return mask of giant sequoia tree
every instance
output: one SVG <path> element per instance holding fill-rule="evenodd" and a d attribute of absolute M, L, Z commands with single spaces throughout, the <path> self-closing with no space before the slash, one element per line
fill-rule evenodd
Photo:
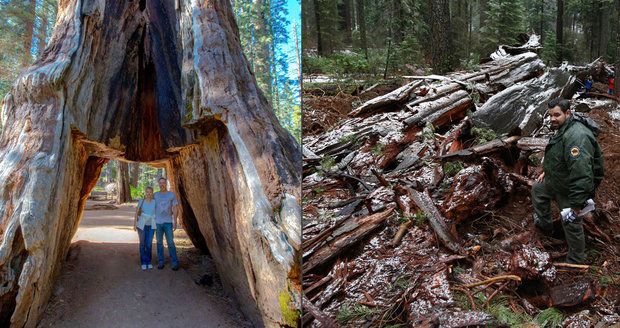
<path fill-rule="evenodd" d="M 96 0 L 63 0 L 59 4 L 56 26 L 48 46 L 37 61 L 21 74 L 2 104 L 1 125 L 6 127 L 0 136 L 0 326 L 34 327 L 49 298 L 53 281 L 58 274 L 78 225 L 87 195 L 94 186 L 104 163 L 109 159 L 122 159 L 166 166 L 170 182 L 182 199 L 183 225 L 195 246 L 210 250 L 225 285 L 233 291 L 247 316 L 258 326 L 292 325 L 298 315 L 300 206 L 299 173 L 301 153 L 295 141 L 280 125 L 259 89 L 242 52 L 237 29 L 229 1 L 151 0 L 128 1 Z"/>

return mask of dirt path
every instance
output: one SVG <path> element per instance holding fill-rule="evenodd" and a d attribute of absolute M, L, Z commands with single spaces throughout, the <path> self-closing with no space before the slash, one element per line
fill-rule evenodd
<path fill-rule="evenodd" d="M 113 210 L 87 210 L 76 234 L 60 278 L 54 287 L 52 296 L 39 327 L 204 327 L 249 327 L 235 303 L 225 295 L 210 259 L 200 253 L 192 246 L 184 232 L 179 228 L 174 234 L 181 267 L 179 271 L 172 271 L 167 259 L 166 267 L 162 270 L 155 269 L 142 271 L 139 265 L 137 235 L 132 228 L 134 205 L 128 204 Z M 156 245 L 153 241 L 153 258 L 156 263 Z M 197 284 L 202 276 L 204 287 Z"/>

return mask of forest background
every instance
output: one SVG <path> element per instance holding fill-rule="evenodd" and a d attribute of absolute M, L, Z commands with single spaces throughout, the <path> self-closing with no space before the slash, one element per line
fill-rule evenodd
<path fill-rule="evenodd" d="M 620 1 L 611 0 L 366 0 L 303 0 L 302 8 L 303 34 L 303 74 L 323 74 L 369 80 L 401 75 L 439 74 L 460 69 L 476 69 L 480 60 L 488 56 L 501 44 L 521 44 L 517 38 L 523 33 L 535 33 L 541 35 L 543 48 L 540 55 L 546 64 L 554 66 L 566 61 L 572 64 L 584 64 L 602 56 L 607 62 L 615 62 L 620 56 L 616 40 L 620 30 L 620 21 L 618 17 Z"/>

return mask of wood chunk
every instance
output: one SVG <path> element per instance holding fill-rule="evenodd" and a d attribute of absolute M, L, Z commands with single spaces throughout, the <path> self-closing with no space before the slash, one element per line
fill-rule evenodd
<path fill-rule="evenodd" d="M 412 198 L 419 208 L 427 214 L 427 217 L 431 226 L 444 246 L 454 252 L 459 254 L 463 252 L 463 248 L 450 233 L 450 229 L 429 195 L 427 189 L 424 193 L 408 188 Z"/>
<path fill-rule="evenodd" d="M 308 272 L 338 255 L 352 245 L 354 245 L 366 236 L 372 231 L 380 226 L 392 213 L 395 207 L 393 205 L 384 211 L 365 217 L 356 219 L 357 227 L 349 231 L 344 233 L 329 241 L 314 252 L 303 264 L 303 272 L 304 274 Z"/>
<path fill-rule="evenodd" d="M 550 302 L 549 306 L 558 307 L 569 307 L 584 303 L 591 299 L 594 295 L 594 290 L 590 281 L 580 281 L 576 283 L 566 284 L 555 286 L 550 289 Z"/>

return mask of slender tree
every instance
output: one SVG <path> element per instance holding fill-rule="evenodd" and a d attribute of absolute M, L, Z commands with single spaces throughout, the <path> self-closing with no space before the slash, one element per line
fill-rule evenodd
<path fill-rule="evenodd" d="M 359 27 L 360 36 L 360 40 L 361 46 L 364 52 L 365 58 L 368 59 L 368 47 L 366 31 L 365 15 L 365 11 L 364 0 L 357 0 L 357 24 Z"/>
<path fill-rule="evenodd" d="M 564 48 L 563 39 L 563 27 L 564 5 L 564 0 L 557 0 L 557 7 L 556 30 L 556 35 L 557 53 L 556 58 L 557 56 L 557 62 L 560 63 L 563 61 L 563 46 Z"/>
<path fill-rule="evenodd" d="M 116 200 L 118 204 L 126 203 L 132 201 L 131 194 L 129 184 L 129 174 L 128 163 L 126 162 L 118 161 L 117 188 L 117 198 Z"/>

